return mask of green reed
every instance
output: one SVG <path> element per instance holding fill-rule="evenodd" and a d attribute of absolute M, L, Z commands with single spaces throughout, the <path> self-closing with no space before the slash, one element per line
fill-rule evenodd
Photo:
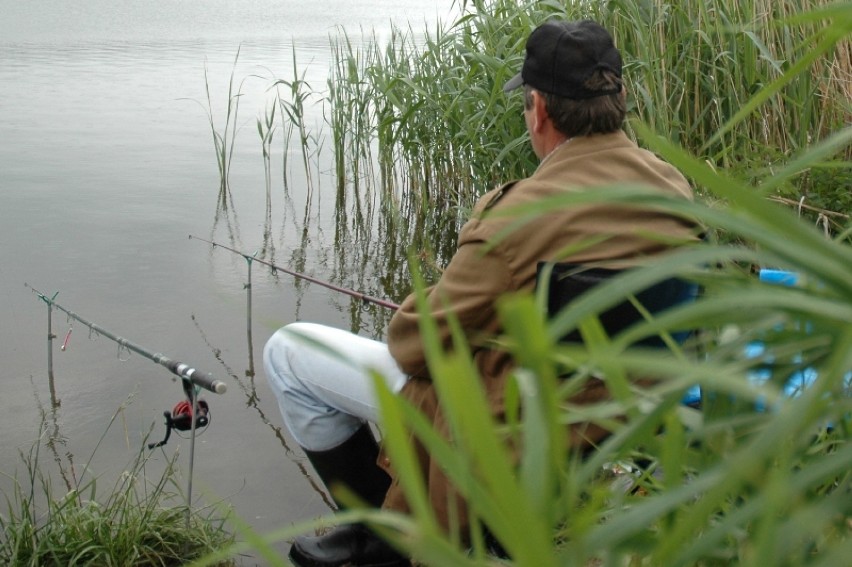
<path fill-rule="evenodd" d="M 657 0 L 632 0 L 518 3 L 512 0 L 460 0 L 461 15 L 449 24 L 436 24 L 423 34 L 395 27 L 385 45 L 368 33 L 358 43 L 345 33 L 331 44 L 331 63 L 325 91 L 308 84 L 293 51 L 292 78 L 273 81 L 283 142 L 283 179 L 285 194 L 289 194 L 291 145 L 300 159 L 309 199 L 326 166 L 323 148 L 327 138 L 331 146 L 337 211 L 352 207 L 356 226 L 379 211 L 379 222 L 403 240 L 428 249 L 440 266 L 452 255 L 456 233 L 477 196 L 499 184 L 531 173 L 538 162 L 528 146 L 520 95 L 502 93 L 502 84 L 521 67 L 524 43 L 531 29 L 548 18 L 594 18 L 609 27 L 625 58 L 625 79 L 631 112 L 658 133 L 720 168 L 736 171 L 755 184 L 793 153 L 828 137 L 852 119 L 852 60 L 849 42 L 838 29 L 825 26 L 832 19 L 844 20 L 843 5 L 834 6 L 827 0 L 710 0 L 690 0 L 674 3 Z M 848 221 L 852 201 L 848 191 L 850 147 L 844 147 L 774 188 L 770 196 L 796 203 L 805 198 L 804 216 L 840 231 Z M 221 174 L 225 183 L 234 141 L 222 143 L 229 131 L 217 136 L 210 114 Z M 311 102 L 321 106 L 325 124 L 311 125 L 306 122 Z M 808 12 L 826 17 L 805 17 Z M 261 135 L 263 152 L 269 151 Z"/>
<path fill-rule="evenodd" d="M 284 151 L 286 156 L 293 131 L 298 132 L 298 141 L 307 188 L 312 195 L 314 187 L 314 182 L 312 170 L 316 157 L 321 153 L 322 139 L 320 134 L 311 130 L 306 121 L 306 106 L 314 93 L 309 83 L 306 83 L 304 71 L 300 75 L 295 49 L 292 50 L 292 58 L 293 76 L 291 80 L 277 79 L 272 86 L 276 91 L 276 99 L 279 107 L 282 121 L 286 115 L 288 122 L 284 129 L 288 134 L 285 138 L 285 146 Z M 286 87 L 286 96 L 282 96 L 279 87 Z M 285 179 L 288 172 L 284 171 Z"/>
<path fill-rule="evenodd" d="M 274 100 L 272 103 L 265 107 L 263 117 L 259 115 L 256 119 L 256 123 L 257 131 L 261 141 L 264 170 L 265 198 L 265 212 L 263 236 L 263 244 L 260 251 L 264 255 L 270 246 L 272 219 L 272 149 L 271 147 L 275 132 L 275 118 L 278 106 Z"/>
<path fill-rule="evenodd" d="M 346 152 L 346 164 L 362 163 L 366 145 L 376 142 L 382 186 L 403 191 L 402 198 L 422 206 L 469 205 L 477 195 L 503 181 L 528 174 L 535 165 L 531 152 L 518 151 L 525 146 L 520 96 L 505 96 L 500 87 L 521 65 L 524 40 L 534 25 L 550 17 L 598 19 L 611 30 L 625 57 L 625 73 L 632 111 L 657 131 L 719 167 L 747 170 L 767 167 L 792 152 L 829 135 L 851 119 L 849 42 L 833 38 L 834 50 L 825 52 L 801 75 L 772 92 L 766 103 L 752 108 L 745 106 L 755 93 L 778 81 L 785 71 L 809 56 L 811 46 L 823 37 L 824 24 L 795 17 L 811 8 L 829 6 L 830 2 L 814 0 L 749 0 L 744 2 L 691 0 L 680 2 L 618 0 L 611 2 L 530 2 L 522 4 L 506 0 L 462 2 L 464 13 L 456 22 L 429 30 L 422 42 L 397 30 L 377 57 L 373 45 L 359 53 L 348 41 L 335 49 L 329 103 L 338 173 L 344 170 L 339 152 Z M 810 189 L 800 180 L 798 191 Z M 848 147 L 840 156 L 850 157 Z"/>
<path fill-rule="evenodd" d="M 844 19 L 844 6 L 821 0 L 684 1 L 632 0 L 518 3 L 511 0 L 461 0 L 461 16 L 449 24 L 436 24 L 423 34 L 395 27 L 384 45 L 367 33 L 357 42 L 345 33 L 331 45 L 332 61 L 325 91 L 313 90 L 298 69 L 294 52 L 292 80 L 276 82 L 285 137 L 284 182 L 287 190 L 288 146 L 296 143 L 309 189 L 320 176 L 323 141 L 328 137 L 332 149 L 337 211 L 354 211 L 354 217 L 340 220 L 366 229 L 362 219 L 377 218 L 382 230 L 427 251 L 439 266 L 453 253 L 455 236 L 477 196 L 503 182 L 530 174 L 538 162 L 528 146 L 520 95 L 502 93 L 502 84 L 521 67 L 524 43 L 530 30 L 546 18 L 595 18 L 610 28 L 625 58 L 625 79 L 631 112 L 660 135 L 675 142 L 717 168 L 736 172 L 755 185 L 796 152 L 826 138 L 852 120 L 852 57 L 843 26 L 827 27 L 827 22 Z M 848 190 L 852 149 L 847 145 L 825 155 L 823 160 L 765 191 L 766 195 L 794 205 L 804 217 L 837 231 L 849 223 L 852 198 Z M 304 119 L 310 99 L 321 105 L 326 123 L 312 130 Z"/>
<path fill-rule="evenodd" d="M 267 209 L 271 198 L 271 158 L 272 154 L 271 150 L 271 146 L 275 130 L 275 118 L 277 107 L 274 103 L 264 109 L 263 117 L 259 116 L 256 119 L 256 125 L 262 148 L 264 168 L 264 178 L 266 191 Z"/>
<path fill-rule="evenodd" d="M 220 180 L 220 203 L 224 206 L 227 202 L 227 196 L 229 189 L 229 178 L 236 136 L 239 107 L 239 100 L 241 96 L 242 82 L 235 88 L 235 75 L 240 49 L 238 48 L 233 64 L 228 85 L 228 90 L 224 121 L 221 131 L 217 129 L 208 77 L 208 71 L 206 63 L 204 71 L 205 83 L 205 89 L 207 104 L 205 109 L 213 138 L 214 148 Z"/>
<path fill-rule="evenodd" d="M 348 34 L 342 32 L 332 45 L 332 65 L 327 83 L 328 92 L 326 108 L 327 112 L 326 121 L 331 133 L 335 167 L 339 193 L 349 186 L 358 191 L 364 179 L 373 179 L 375 175 L 373 167 L 375 161 L 372 148 L 376 122 L 374 102 L 379 95 L 367 73 L 380 63 L 380 53 L 377 40 L 370 41 L 363 49 L 354 48 Z M 357 90 L 350 89 L 348 85 L 359 85 Z M 367 184 L 367 192 L 372 188 Z"/>

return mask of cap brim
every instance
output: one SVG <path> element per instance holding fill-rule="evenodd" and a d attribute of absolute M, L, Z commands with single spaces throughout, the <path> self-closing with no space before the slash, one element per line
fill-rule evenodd
<path fill-rule="evenodd" d="M 504 84 L 503 91 L 508 92 L 513 90 L 523 85 L 524 83 L 521 73 L 519 73 L 513 77 Z"/>

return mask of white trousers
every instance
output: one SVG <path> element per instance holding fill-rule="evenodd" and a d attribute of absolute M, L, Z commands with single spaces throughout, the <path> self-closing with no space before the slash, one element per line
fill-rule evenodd
<path fill-rule="evenodd" d="M 268 382 L 277 399 L 285 423 L 295 441 L 304 448 L 313 451 L 322 451 L 334 448 L 346 440 L 367 421 L 375 423 L 379 421 L 378 406 L 369 370 L 379 372 L 393 393 L 401 390 L 408 378 L 398 367 L 385 343 L 365 338 L 346 331 L 318 324 L 299 322 L 282 327 L 269 339 L 264 348 L 263 361 Z"/>

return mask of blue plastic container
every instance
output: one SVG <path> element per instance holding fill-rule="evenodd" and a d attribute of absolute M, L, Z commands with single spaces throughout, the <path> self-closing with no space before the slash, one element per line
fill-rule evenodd
<path fill-rule="evenodd" d="M 784 394 L 789 397 L 797 396 L 817 379 L 818 373 L 813 368 L 805 368 L 792 375 L 784 387 Z M 761 269 L 759 275 L 761 281 L 778 285 L 793 286 L 797 285 L 801 279 L 798 273 L 774 269 Z M 690 388 L 686 393 L 682 401 L 684 405 L 696 407 L 701 404 L 701 387 L 697 385 Z M 772 375 L 769 367 L 751 371 L 748 376 L 750 381 L 757 385 L 765 383 Z M 749 344 L 745 350 L 746 357 L 751 358 L 764 357 L 766 350 L 765 345 L 758 340 Z M 852 387 L 852 370 L 844 378 L 848 386 Z M 765 411 L 765 403 L 759 400 L 755 406 L 758 411 Z"/>

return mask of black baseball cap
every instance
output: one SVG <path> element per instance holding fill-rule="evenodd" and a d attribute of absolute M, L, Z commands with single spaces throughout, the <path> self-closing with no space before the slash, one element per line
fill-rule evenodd
<path fill-rule="evenodd" d="M 591 20 L 578 21 L 548 21 L 533 30 L 527 41 L 525 58 L 521 72 L 505 83 L 503 91 L 509 91 L 526 84 L 540 91 L 576 100 L 588 99 L 620 92 L 621 87 L 604 90 L 590 90 L 583 86 L 587 79 L 597 70 L 609 70 L 622 77 L 622 58 L 610 34 L 602 26 Z"/>

